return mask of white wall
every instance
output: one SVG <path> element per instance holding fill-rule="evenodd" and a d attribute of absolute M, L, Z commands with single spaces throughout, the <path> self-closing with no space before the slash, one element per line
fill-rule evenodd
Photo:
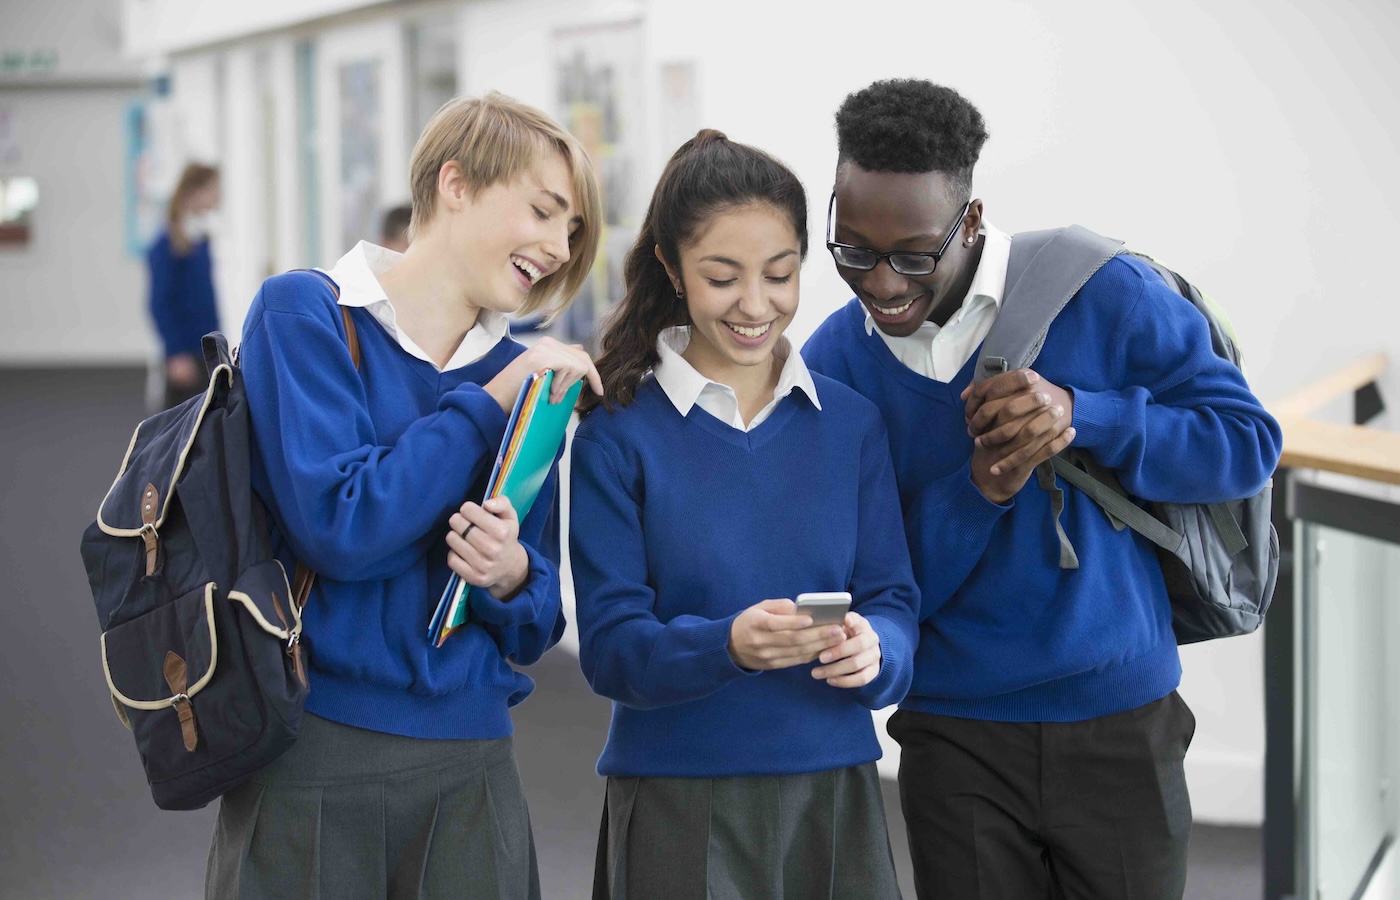
<path fill-rule="evenodd" d="M 51 76 L 0 80 L 0 108 L 12 114 L 20 158 L 0 166 L 0 176 L 31 176 L 38 180 L 39 197 L 30 244 L 22 248 L 0 248 L 0 301 L 6 310 L 7 326 L 0 330 L 0 364 L 46 364 L 65 361 L 145 360 L 152 346 L 144 316 L 144 278 L 140 261 L 127 255 L 123 221 L 124 110 L 139 94 L 136 68 L 119 57 L 116 0 L 77 0 L 63 5 L 0 0 L 0 52 L 57 50 L 57 66 Z"/>
<path fill-rule="evenodd" d="M 0 365 L 82 364 L 147 360 L 154 346 L 146 317 L 145 275 L 141 261 L 129 255 L 123 228 L 123 161 L 120 152 L 93 152 L 93 148 L 122 145 L 124 105 L 136 95 L 131 90 L 0 89 L 0 107 L 13 111 L 22 143 L 23 158 L 13 166 L 0 168 L 0 175 L 23 175 L 37 178 L 40 199 L 34 215 L 31 242 L 22 248 L 0 248 L 0 303 L 5 307 L 6 325 L 0 329 Z"/>
<path fill-rule="evenodd" d="M 251 0 L 247 2 L 228 2 L 224 0 L 122 0 L 123 29 L 125 40 L 125 52 L 132 57 L 143 58 L 186 51 L 211 44 L 284 28 L 316 19 L 362 8 L 385 4 L 387 0 Z"/>
<path fill-rule="evenodd" d="M 121 17 L 120 0 L 65 0 L 61 3 L 37 3 L 32 0 L 0 0 L 0 52 L 55 49 L 58 56 L 55 77 L 66 79 L 96 79 L 131 76 L 137 67 L 121 53 Z"/>

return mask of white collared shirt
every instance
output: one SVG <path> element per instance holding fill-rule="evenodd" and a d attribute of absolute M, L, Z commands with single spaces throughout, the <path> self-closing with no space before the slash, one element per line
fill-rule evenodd
<path fill-rule="evenodd" d="M 660 359 L 651 372 L 680 415 L 686 416 L 695 405 L 719 420 L 741 431 L 750 431 L 768 418 L 781 400 L 795 389 L 801 389 L 817 409 L 821 408 L 812 376 L 800 354 L 793 351 L 790 343 L 784 335 L 779 338 L 773 351 L 784 363 L 771 401 L 760 410 L 747 425 L 742 421 L 737 395 L 731 387 L 708 379 L 696 370 L 682 355 L 690 342 L 690 327 L 674 326 L 663 330 L 656 341 Z"/>
<path fill-rule="evenodd" d="M 402 258 L 402 254 L 366 241 L 360 241 L 335 264 L 326 274 L 336 282 L 340 290 L 339 305 L 366 309 L 407 353 L 438 368 L 436 362 L 406 333 L 398 327 L 394 308 L 381 287 L 378 276 L 387 271 Z M 478 313 L 476 324 L 469 330 L 445 366 L 437 370 L 446 371 L 474 363 L 491 351 L 502 338 L 509 335 L 509 320 L 504 314 L 482 308 Z"/>
<path fill-rule="evenodd" d="M 988 334 L 996 318 L 1003 298 L 1010 253 L 1010 236 L 985 222 L 980 231 L 985 240 L 976 273 L 960 308 L 943 327 L 925 320 L 914 334 L 904 337 L 890 336 L 879 330 L 867 311 L 865 323 L 867 333 L 877 332 L 898 360 L 916 373 L 947 384 L 956 376 Z"/>

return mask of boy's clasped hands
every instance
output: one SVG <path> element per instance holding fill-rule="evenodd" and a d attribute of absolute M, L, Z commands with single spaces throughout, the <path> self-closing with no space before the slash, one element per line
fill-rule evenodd
<path fill-rule="evenodd" d="M 971 467 L 971 481 L 987 499 L 1004 505 L 1023 487 L 1036 467 L 1070 446 L 1076 434 L 1073 426 L 1073 395 L 1067 390 L 1051 383 L 1030 369 L 1018 369 L 969 385 L 960 396 L 966 403 L 965 417 L 970 435 L 975 439 Z"/>

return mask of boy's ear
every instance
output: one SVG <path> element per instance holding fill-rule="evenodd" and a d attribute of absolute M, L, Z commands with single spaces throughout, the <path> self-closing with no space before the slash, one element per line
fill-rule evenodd
<path fill-rule="evenodd" d="M 460 163 L 455 160 L 449 160 L 442 165 L 439 171 L 437 181 L 438 202 L 451 212 L 459 210 L 469 195 L 469 187 Z"/>
<path fill-rule="evenodd" d="M 658 244 L 654 246 L 654 254 L 657 260 L 661 263 L 678 295 L 682 293 L 683 289 L 682 282 L 678 274 L 673 270 L 664 257 Z"/>
<path fill-rule="evenodd" d="M 975 240 L 980 230 L 983 220 L 983 201 L 979 199 L 973 199 L 970 204 L 968 214 L 964 217 L 962 238 L 964 241 Z"/>

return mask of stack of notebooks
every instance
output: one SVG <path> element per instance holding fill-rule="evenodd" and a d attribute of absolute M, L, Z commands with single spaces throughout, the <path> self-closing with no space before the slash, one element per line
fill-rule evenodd
<path fill-rule="evenodd" d="M 553 376 L 552 370 L 543 370 L 528 376 L 518 396 L 490 477 L 484 499 L 505 496 L 510 500 L 520 521 L 524 521 L 559 452 L 571 414 L 582 386 L 581 380 L 572 385 L 558 404 L 549 401 Z M 436 647 L 441 647 L 446 638 L 467 619 L 469 593 L 475 589 L 454 572 L 443 593 L 429 627 L 428 640 Z"/>

